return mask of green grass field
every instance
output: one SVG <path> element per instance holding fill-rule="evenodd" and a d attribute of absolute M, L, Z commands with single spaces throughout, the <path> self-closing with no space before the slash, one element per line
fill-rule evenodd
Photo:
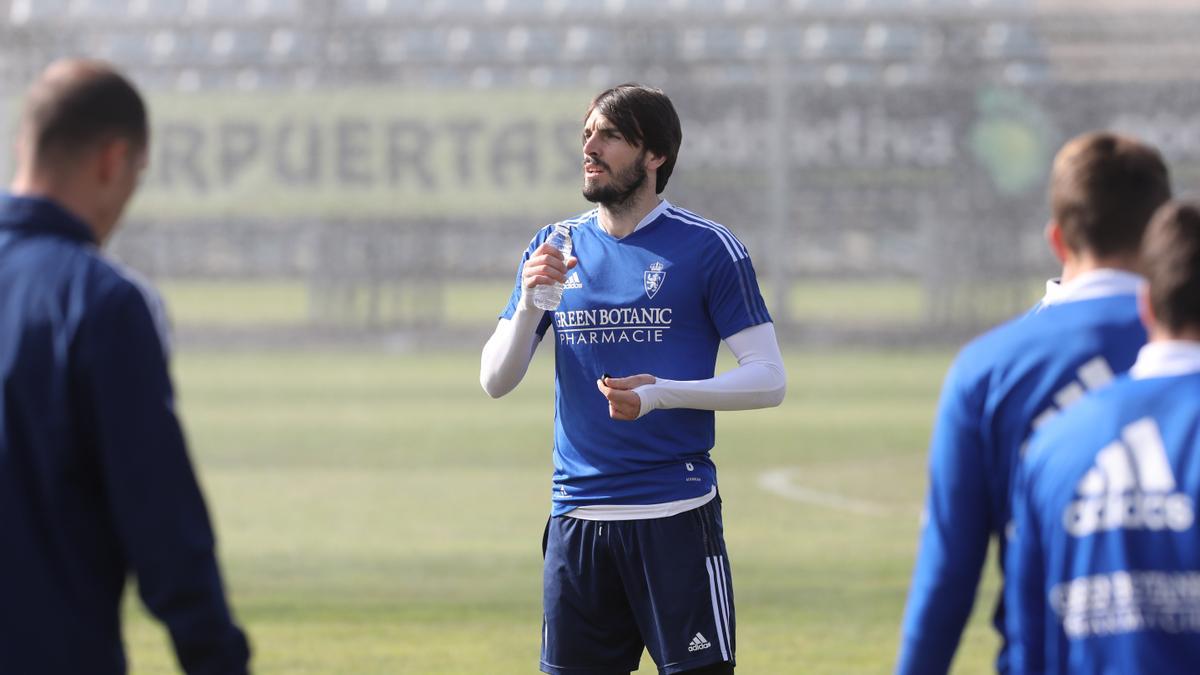
<path fill-rule="evenodd" d="M 162 284 L 160 289 L 169 302 L 175 322 L 182 325 L 224 326 L 303 327 L 310 319 L 308 290 L 302 282 L 286 281 L 248 283 L 241 281 L 176 281 Z M 786 309 L 776 315 L 796 318 L 807 323 L 828 323 L 876 329 L 919 326 L 926 320 L 926 302 L 921 285 L 914 280 L 807 280 L 795 283 L 788 292 Z M 453 329 L 477 329 L 499 314 L 511 290 L 511 281 L 457 282 L 446 291 L 442 304 L 444 325 Z M 1036 301 L 1044 289 L 1043 281 L 1032 281 L 1018 287 L 1015 300 L 1011 284 L 989 295 L 986 289 L 972 288 L 969 297 L 960 298 L 970 303 L 972 312 L 999 321 Z M 763 292 L 770 305 L 776 300 L 770 287 L 764 283 Z"/>
<path fill-rule="evenodd" d="M 192 350 L 178 355 L 175 364 L 180 406 L 216 525 L 231 600 L 254 645 L 257 673 L 499 674 L 536 672 L 540 621 L 540 540 L 549 498 L 552 355 L 543 349 L 521 387 L 504 399 L 490 401 L 477 385 L 477 351 L 407 354 L 272 351 L 216 353 Z M 892 666 L 924 487 L 925 445 L 948 353 L 810 352 L 788 352 L 789 396 L 777 410 L 719 414 L 716 448 L 737 603 L 739 673 L 887 673 Z M 166 636 L 130 593 L 126 634 L 134 674 L 177 672 Z M 996 641 L 985 625 L 996 585 L 989 574 L 954 672 L 988 673 Z M 869 503 L 882 511 L 869 515 L 796 501 L 763 490 L 761 474 L 782 468 L 805 488 Z M 167 292 L 184 316 L 204 311 Z M 640 672 L 655 672 L 646 656 Z"/>

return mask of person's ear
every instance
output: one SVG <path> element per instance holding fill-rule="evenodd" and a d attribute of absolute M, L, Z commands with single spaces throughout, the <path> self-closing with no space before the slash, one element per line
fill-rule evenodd
<path fill-rule="evenodd" d="M 122 174 L 130 160 L 131 145 L 127 139 L 116 138 L 104 142 L 98 150 L 97 163 L 97 176 L 104 185 L 110 183 Z"/>
<path fill-rule="evenodd" d="M 1157 323 L 1150 297 L 1149 287 L 1148 283 L 1143 283 L 1138 287 L 1137 297 L 1138 313 L 1141 321 L 1146 330 L 1148 335 L 1153 336 L 1157 329 Z"/>
<path fill-rule="evenodd" d="M 1045 227 L 1044 235 L 1051 250 L 1060 263 L 1066 263 L 1067 259 L 1071 256 L 1071 252 L 1070 248 L 1066 242 L 1061 226 L 1054 220 L 1050 220 Z"/>
<path fill-rule="evenodd" d="M 645 162 L 644 166 L 647 171 L 652 170 L 657 171 L 666 161 L 666 156 L 661 156 L 649 151 L 647 151 L 645 155 Z"/>

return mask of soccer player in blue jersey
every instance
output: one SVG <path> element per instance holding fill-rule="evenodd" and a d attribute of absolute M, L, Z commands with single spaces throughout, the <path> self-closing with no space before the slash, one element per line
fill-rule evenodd
<path fill-rule="evenodd" d="M 943 387 L 930 448 L 928 490 L 917 559 L 905 611 L 896 673 L 909 675 L 947 672 L 972 606 L 990 539 L 997 539 L 1003 564 L 1004 530 L 1009 520 L 1010 483 L 1016 462 L 1031 432 L 1090 391 L 1104 386 L 1131 366 L 1146 337 L 1136 306 L 1137 268 L 1141 237 L 1154 210 L 1171 196 L 1167 169 L 1157 151 L 1133 139 L 1108 133 L 1091 133 L 1069 141 L 1054 159 L 1050 189 L 1052 219 L 1046 230 L 1048 242 L 1063 266 L 1061 279 L 1049 282 L 1045 296 L 1034 310 L 979 337 L 963 349 L 951 367 Z M 999 598 L 993 624 L 1003 632 L 1003 598 Z M 995 662 L 999 673 L 1007 670 L 1004 647 Z"/>
<path fill-rule="evenodd" d="M 125 674 L 127 665 L 121 635 L 121 598 L 131 573 L 146 606 L 168 628 L 182 670 L 190 675 L 235 675 L 248 672 L 249 648 L 226 603 L 209 519 L 176 415 L 156 296 L 98 251 L 113 233 L 145 165 L 150 137 L 144 103 L 134 87 L 111 67 L 95 62 L 71 60 L 52 64 L 31 88 L 25 100 L 18 139 L 18 162 L 10 194 L 0 195 L 0 673 L 52 675 Z"/>
<path fill-rule="evenodd" d="M 1149 281 L 1139 297 L 1150 338 L 1127 376 L 1073 408 L 1035 434 L 1014 481 L 1012 534 L 1008 549 L 1007 623 L 1012 673 L 1132 674 L 1189 675 L 1200 671 L 1200 540 L 1195 511 L 1200 498 L 1200 203 L 1172 203 L 1159 210 L 1145 235 L 1143 268 Z"/>
<path fill-rule="evenodd" d="M 636 670 L 644 647 L 663 673 L 732 674 L 735 654 L 734 609 L 714 460 L 714 411 L 762 408 L 781 403 L 787 380 L 771 320 L 763 301 L 747 250 L 729 230 L 660 198 L 674 167 L 681 140 L 680 121 L 669 98 L 658 90 L 628 83 L 602 92 L 590 104 L 583 124 L 583 195 L 598 208 L 565 222 L 571 228 L 574 255 L 569 261 L 545 242 L 553 226 L 538 231 L 524 253 L 512 296 L 482 354 L 481 385 L 494 398 L 508 393 L 520 382 L 542 337 L 553 326 L 556 368 L 552 508 L 545 535 L 542 671 L 560 675 L 612 675 Z M 530 302 L 533 287 L 564 281 L 563 301 L 555 312 L 542 312 Z M 738 360 L 737 368 L 715 375 L 715 359 L 722 340 Z"/>

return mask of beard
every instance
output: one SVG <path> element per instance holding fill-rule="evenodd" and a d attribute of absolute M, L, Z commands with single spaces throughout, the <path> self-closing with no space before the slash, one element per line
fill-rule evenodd
<path fill-rule="evenodd" d="M 589 184 L 585 178 L 582 194 L 589 202 L 597 203 L 612 210 L 618 210 L 629 205 L 637 192 L 645 182 L 647 175 L 644 165 L 644 150 L 629 166 L 618 174 L 613 174 L 606 163 L 595 161 L 610 175 L 611 179 L 608 185 Z"/>

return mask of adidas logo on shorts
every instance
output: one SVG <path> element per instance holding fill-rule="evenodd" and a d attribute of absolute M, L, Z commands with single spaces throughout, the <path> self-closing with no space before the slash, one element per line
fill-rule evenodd
<path fill-rule="evenodd" d="M 693 638 L 688 648 L 688 652 L 694 652 L 710 648 L 711 644 L 701 633 L 697 633 Z"/>
<path fill-rule="evenodd" d="M 1077 485 L 1077 499 L 1069 504 L 1063 515 L 1063 522 L 1067 532 L 1076 537 L 1087 536 L 1099 531 L 1120 529 L 1183 532 L 1194 524 L 1194 509 L 1190 496 L 1176 491 L 1176 484 L 1158 426 L 1152 418 L 1145 417 L 1123 428 L 1120 438 L 1103 448 L 1096 456 L 1095 465 L 1087 471 Z"/>

